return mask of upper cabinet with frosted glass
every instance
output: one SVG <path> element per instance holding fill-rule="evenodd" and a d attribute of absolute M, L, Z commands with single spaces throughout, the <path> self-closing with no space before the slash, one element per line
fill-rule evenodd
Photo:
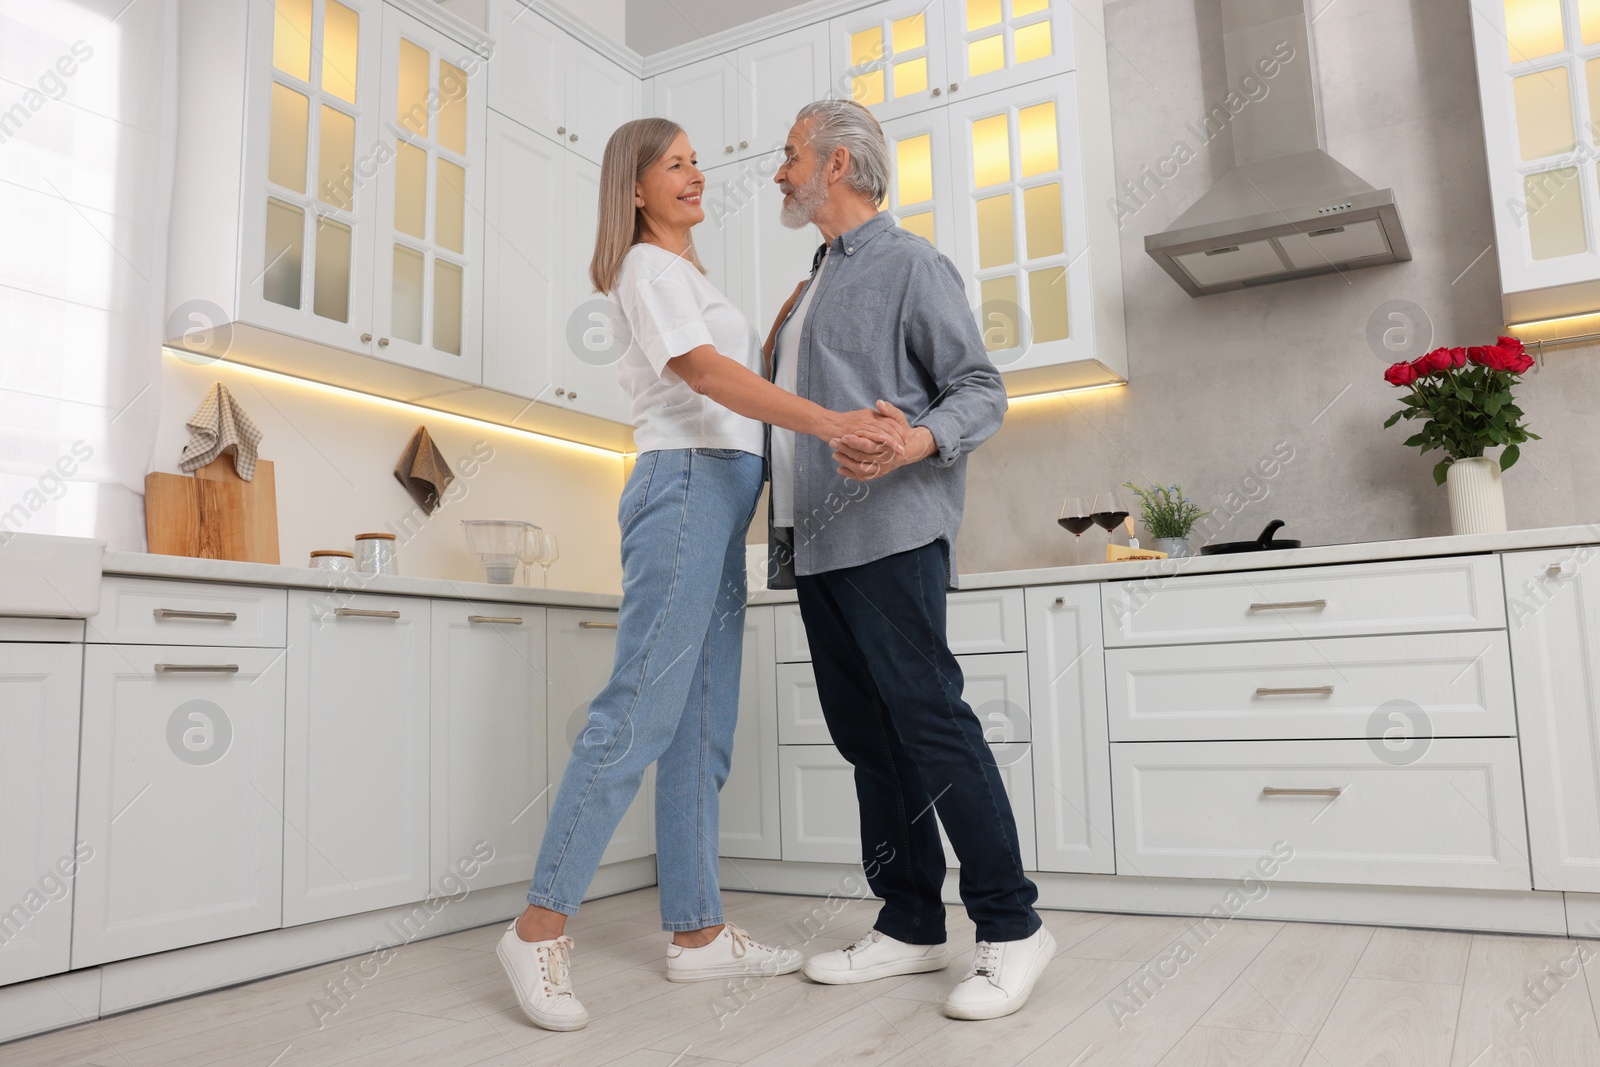
<path fill-rule="evenodd" d="M 955 262 L 966 284 L 985 344 L 1014 396 L 1125 381 L 1127 372 L 1118 233 L 1105 204 L 1115 200 L 1104 36 L 1097 3 L 1076 8 L 1062 0 L 890 0 L 830 20 L 835 77 L 843 91 L 878 115 L 889 141 L 892 172 L 886 207 L 907 230 L 926 238 Z"/>
<path fill-rule="evenodd" d="M 1600 0 L 1488 0 L 1471 5 L 1505 320 L 1514 323 L 1600 310 L 1600 174 L 1597 170 L 1597 148 L 1600 144 Z"/>
<path fill-rule="evenodd" d="M 886 120 L 1074 69 L 1073 9 L 1065 0 L 891 0 L 831 20 L 832 54 L 839 88 Z"/>
<path fill-rule="evenodd" d="M 168 339 L 182 347 L 380 392 L 406 393 L 405 367 L 471 383 L 480 380 L 483 229 L 474 205 L 482 202 L 487 37 L 425 0 L 256 0 L 240 3 L 182 0 L 179 155 L 168 280 Z M 398 365 L 383 383 L 343 357 L 352 352 Z"/>

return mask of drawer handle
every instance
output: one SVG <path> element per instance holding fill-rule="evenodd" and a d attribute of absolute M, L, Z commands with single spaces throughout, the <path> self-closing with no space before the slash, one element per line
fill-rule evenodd
<path fill-rule="evenodd" d="M 156 674 L 177 673 L 238 673 L 240 669 L 237 664 L 210 665 L 206 664 L 181 664 L 155 663 L 154 667 Z"/>
<path fill-rule="evenodd" d="M 396 619 L 401 618 L 401 612 L 397 610 L 385 610 L 363 609 L 341 607 L 336 609 L 334 614 L 339 617 L 354 617 Z"/>
<path fill-rule="evenodd" d="M 1342 793 L 1342 787 L 1314 788 L 1289 788 L 1263 787 L 1261 795 L 1265 797 L 1281 796 L 1324 797 L 1338 798 Z"/>
<path fill-rule="evenodd" d="M 1557 562 L 1549 565 L 1546 569 L 1547 575 L 1551 577 L 1571 577 L 1575 575 L 1575 570 L 1571 564 L 1567 562 Z"/>
<path fill-rule="evenodd" d="M 1248 609 L 1252 612 L 1291 609 L 1315 609 L 1319 610 L 1327 607 L 1327 601 L 1323 599 L 1270 603 L 1252 603 Z"/>
<path fill-rule="evenodd" d="M 498 617 L 478 615 L 468 615 L 468 623 L 481 624 L 506 624 L 521 625 L 525 621 L 520 617 Z"/>
<path fill-rule="evenodd" d="M 1262 697 L 1301 695 L 1331 695 L 1334 691 L 1334 687 L 1330 684 L 1320 686 L 1288 687 L 1258 687 L 1255 691 L 1255 696 Z"/>
<path fill-rule="evenodd" d="M 238 613 L 229 611 L 204 611 L 177 609 L 157 608 L 153 610 L 154 617 L 159 620 L 172 619 L 187 619 L 232 622 L 238 620 Z"/>
<path fill-rule="evenodd" d="M 602 622 L 583 620 L 578 624 L 581 629 L 607 629 L 614 630 L 618 629 L 618 623 L 612 622 Z"/>

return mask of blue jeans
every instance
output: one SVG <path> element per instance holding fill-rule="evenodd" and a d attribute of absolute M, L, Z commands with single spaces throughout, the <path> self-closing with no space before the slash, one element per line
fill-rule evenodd
<path fill-rule="evenodd" d="M 656 762 L 656 848 L 663 929 L 674 931 L 703 929 L 723 922 L 718 873 L 718 794 L 729 773 L 738 705 L 746 595 L 745 536 L 763 484 L 763 458 L 737 450 L 696 448 L 641 453 L 622 494 L 619 510 L 624 585 L 615 662 L 610 680 L 590 705 L 588 726 L 576 742 L 555 797 L 527 897 L 529 903 L 568 915 L 575 915 L 615 829 L 638 793 L 646 768 Z"/>

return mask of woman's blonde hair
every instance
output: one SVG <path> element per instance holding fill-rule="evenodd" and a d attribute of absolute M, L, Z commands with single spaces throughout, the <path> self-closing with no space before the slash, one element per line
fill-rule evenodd
<path fill-rule="evenodd" d="M 627 252 L 644 238 L 645 219 L 635 203 L 636 184 L 650 167 L 659 160 L 683 129 L 667 118 L 653 117 L 629 121 L 618 128 L 608 141 L 603 156 L 599 187 L 598 222 L 595 246 L 589 270 L 590 279 L 597 292 L 608 293 L 614 288 Z M 703 273 L 691 236 L 685 254 L 687 259 Z"/>

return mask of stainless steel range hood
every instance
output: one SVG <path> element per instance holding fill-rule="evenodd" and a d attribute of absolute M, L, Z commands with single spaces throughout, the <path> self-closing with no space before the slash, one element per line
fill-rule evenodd
<path fill-rule="evenodd" d="M 1375 189 L 1325 152 L 1316 65 L 1305 0 L 1222 0 L 1225 61 L 1230 93 L 1229 103 L 1213 110 L 1202 131 L 1208 138 L 1231 128 L 1236 166 L 1162 232 L 1145 237 L 1146 251 L 1193 297 L 1308 276 L 1408 260 L 1411 256 L 1391 189 Z"/>

